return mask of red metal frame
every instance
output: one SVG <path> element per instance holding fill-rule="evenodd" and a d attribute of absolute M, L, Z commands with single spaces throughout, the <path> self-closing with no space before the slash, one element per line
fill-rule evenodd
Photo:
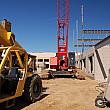
<path fill-rule="evenodd" d="M 68 21 L 69 17 L 69 0 L 61 0 L 57 0 L 57 41 L 58 45 L 57 43 L 58 48 L 57 46 L 58 50 L 57 59 L 57 63 L 58 69 L 67 69 L 68 67 L 68 29 L 69 19 Z M 61 64 L 61 57 L 62 59 L 65 63 L 62 64 L 64 65 L 59 65 Z M 63 1 L 63 4 L 65 6 L 60 6 L 62 5 L 61 2 Z M 64 2 L 65 1 L 65 4 Z M 62 15 L 63 14 L 65 15 Z"/>

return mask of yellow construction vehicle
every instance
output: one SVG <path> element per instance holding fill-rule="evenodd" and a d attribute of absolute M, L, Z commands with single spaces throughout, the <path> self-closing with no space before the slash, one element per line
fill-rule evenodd
<path fill-rule="evenodd" d="M 24 95 L 26 99 L 30 102 L 34 102 L 40 98 L 42 91 L 42 82 L 40 78 L 36 73 L 33 68 L 33 64 L 36 62 L 32 63 L 33 60 L 34 62 L 33 58 L 35 59 L 35 57 L 33 57 L 26 52 L 26 50 L 22 48 L 23 47 L 19 45 L 15 39 L 15 35 L 11 32 L 11 23 L 5 19 L 4 19 L 0 25 L 0 103 L 5 103 L 6 101 L 6 104 L 8 107 L 13 104 L 9 103 L 10 101 L 13 102 L 15 98 L 19 97 L 20 96 Z"/>

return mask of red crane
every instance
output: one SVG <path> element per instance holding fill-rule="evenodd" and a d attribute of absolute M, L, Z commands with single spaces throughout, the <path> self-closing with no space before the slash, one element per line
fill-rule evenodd
<path fill-rule="evenodd" d="M 57 67 L 58 65 L 57 69 L 59 70 L 63 70 L 68 69 L 68 33 L 69 17 L 69 0 L 57 0 L 57 44 L 58 42 L 57 47 L 58 45 L 57 49 L 58 47 L 57 60 Z"/>

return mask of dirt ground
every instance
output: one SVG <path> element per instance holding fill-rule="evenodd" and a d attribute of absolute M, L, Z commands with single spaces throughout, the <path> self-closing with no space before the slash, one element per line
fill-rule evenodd
<path fill-rule="evenodd" d="M 23 110 L 100 110 L 100 108 L 96 107 L 94 101 L 98 93 L 96 92 L 95 87 L 97 84 L 97 82 L 88 78 L 85 79 L 87 80 L 79 80 L 68 78 L 58 78 L 54 79 L 48 80 L 43 80 L 43 87 L 45 88 L 45 92 L 43 92 L 43 95 L 41 100 L 36 102 L 36 103 L 31 104 L 26 106 L 20 109 Z M 107 108 L 103 108 L 103 110 L 107 110 L 110 109 L 110 108 L 105 107 Z"/>
<path fill-rule="evenodd" d="M 8 110 L 100 110 L 100 108 L 96 107 L 95 104 L 95 99 L 99 93 L 95 90 L 95 87 L 98 85 L 96 81 L 91 79 L 87 77 L 86 76 L 85 80 L 80 80 L 72 78 L 58 78 L 47 80 L 43 80 L 43 91 L 42 98 L 38 101 L 34 103 L 30 104 L 26 103 L 23 99 L 22 97 L 18 98 L 18 99 L 14 108 Z M 108 107 L 106 107 L 101 109 L 105 110 L 109 110 L 110 108 Z M 0 110 L 2 110 L 1 108 Z"/>

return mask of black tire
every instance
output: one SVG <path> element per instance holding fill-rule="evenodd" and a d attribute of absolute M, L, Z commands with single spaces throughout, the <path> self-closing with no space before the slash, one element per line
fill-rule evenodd
<path fill-rule="evenodd" d="M 27 78 L 25 83 L 24 90 L 24 95 L 26 100 L 30 102 L 34 102 L 40 99 L 42 91 L 42 82 L 40 76 L 36 74 L 37 75 L 32 76 Z"/>
<path fill-rule="evenodd" d="M 104 108 L 106 106 L 105 99 L 102 97 L 97 97 L 95 100 L 95 106 L 99 107 L 100 108 Z"/>

